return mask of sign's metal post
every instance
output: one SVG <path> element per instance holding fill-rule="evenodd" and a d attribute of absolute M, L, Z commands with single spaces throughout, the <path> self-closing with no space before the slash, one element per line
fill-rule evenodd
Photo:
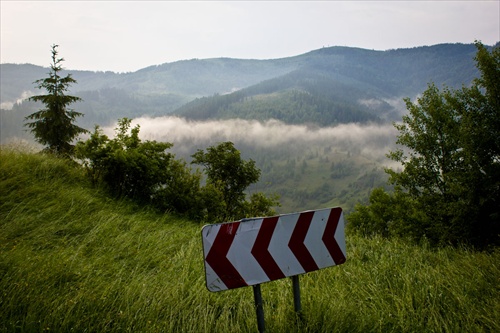
<path fill-rule="evenodd" d="M 295 311 L 295 312 L 300 314 L 301 310 L 301 306 L 300 291 L 299 276 L 297 275 L 295 275 L 291 277 L 293 286 L 294 307 Z"/>
<path fill-rule="evenodd" d="M 265 330 L 265 326 L 264 315 L 262 298 L 260 284 L 253 285 L 253 287 L 255 304 L 257 319 L 258 329 L 260 333 L 263 333 Z"/>

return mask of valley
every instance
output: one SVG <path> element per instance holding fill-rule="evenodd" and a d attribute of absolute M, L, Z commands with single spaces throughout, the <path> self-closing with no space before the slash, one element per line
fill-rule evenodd
<path fill-rule="evenodd" d="M 77 81 L 70 92 L 84 99 L 72 107 L 86 116 L 77 120 L 79 125 L 90 130 L 97 124 L 111 135 L 118 119 L 126 117 L 141 125 L 141 135 L 144 139 L 170 142 L 174 144 L 172 151 L 188 161 L 195 151 L 223 141 L 232 141 L 246 159 L 254 159 L 261 172 L 261 180 L 249 190 L 279 195 L 282 207 L 278 208 L 281 213 L 339 205 L 348 211 L 358 202 L 365 202 L 373 187 L 386 186 L 387 177 L 383 170 L 390 162 L 384 155 L 394 148 L 396 132 L 391 123 L 399 121 L 405 112 L 404 97 L 413 98 L 424 90 L 429 82 L 456 88 L 470 83 L 477 74 L 473 59 L 475 52 L 474 44 L 442 44 L 408 49 L 376 51 L 344 47 L 323 48 L 300 55 L 282 59 L 254 60 L 221 58 L 211 59 L 194 59 L 152 66 L 130 73 L 69 71 Z M 32 82 L 46 74 L 46 68 L 27 64 L 1 64 L 1 87 L 0 140 L 2 144 L 18 140 L 33 140 L 23 127 L 24 117 L 36 111 L 41 106 L 23 99 L 37 93 Z"/>

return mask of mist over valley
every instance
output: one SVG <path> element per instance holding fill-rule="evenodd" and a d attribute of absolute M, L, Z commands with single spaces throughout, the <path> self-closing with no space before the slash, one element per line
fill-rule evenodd
<path fill-rule="evenodd" d="M 280 194 L 282 207 L 278 209 L 281 213 L 339 205 L 349 211 L 357 202 L 365 201 L 373 187 L 387 186 L 383 167 L 397 167 L 385 155 L 395 147 L 396 131 L 393 125 L 406 112 L 403 97 L 414 99 L 432 82 L 439 87 L 446 86 L 454 88 L 469 84 L 477 75 L 473 57 L 476 51 L 474 44 L 443 44 L 405 49 L 379 51 L 342 47 L 329 47 L 288 58 L 265 60 L 249 60 L 224 58 L 194 59 L 152 66 L 130 73 L 69 71 L 77 81 L 70 92 L 84 100 L 71 106 L 86 115 L 78 120 L 79 125 L 90 130 L 97 124 L 111 137 L 118 119 L 125 117 L 140 125 L 140 135 L 143 140 L 167 141 L 175 144 L 171 151 L 188 162 L 195 151 L 225 141 L 232 141 L 246 159 L 254 159 L 261 170 L 261 180 L 249 190 Z M 47 74 L 47 68 L 26 64 L 1 64 L 1 125 L 0 138 L 2 144 L 21 139 L 32 140 L 31 134 L 24 132 L 23 118 L 41 107 L 25 100 L 28 96 L 39 93 L 32 83 Z"/>

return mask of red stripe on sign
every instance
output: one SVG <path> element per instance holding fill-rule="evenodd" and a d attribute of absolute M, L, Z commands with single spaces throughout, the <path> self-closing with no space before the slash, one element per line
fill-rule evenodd
<path fill-rule="evenodd" d="M 227 254 L 231 246 L 240 222 L 222 224 L 211 248 L 206 258 L 206 261 L 212 268 L 229 290 L 230 289 L 247 286 L 247 284 L 236 269 L 228 259 Z"/>
<path fill-rule="evenodd" d="M 335 238 L 335 234 L 342 211 L 342 208 L 333 208 L 330 213 L 324 233 L 322 239 L 332 258 L 337 265 L 344 263 L 346 259 L 344 254 L 340 248 Z"/>
<path fill-rule="evenodd" d="M 266 274 L 271 281 L 279 279 L 286 277 L 281 270 L 268 250 L 269 245 L 271 241 L 275 228 L 278 222 L 279 218 L 277 215 L 276 217 L 272 217 L 263 219 L 260 229 L 251 252 Z"/>
<path fill-rule="evenodd" d="M 310 211 L 301 213 L 299 217 L 293 232 L 289 241 L 288 246 L 294 254 L 304 270 L 308 272 L 320 269 L 319 268 L 308 250 L 304 243 L 305 238 L 309 229 L 312 219 L 314 215 L 314 211 Z"/>

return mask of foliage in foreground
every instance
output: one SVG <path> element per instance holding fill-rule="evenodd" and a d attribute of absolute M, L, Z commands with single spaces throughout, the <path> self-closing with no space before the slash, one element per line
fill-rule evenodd
<path fill-rule="evenodd" d="M 351 227 L 367 234 L 410 236 L 416 240 L 426 238 L 434 244 L 470 244 L 482 248 L 500 244 L 500 46 L 490 51 L 478 41 L 476 61 L 481 77 L 475 80 L 471 87 L 464 87 L 460 90 L 445 89 L 441 91 L 432 83 L 415 103 L 406 98 L 408 115 L 403 116 L 402 123 L 395 125 L 399 132 L 397 143 L 403 147 L 387 154 L 391 159 L 402 164 L 403 171 L 387 170 L 390 182 L 396 186 L 396 191 L 390 195 L 379 189 L 373 192 L 370 198 L 370 207 L 358 206 L 356 212 L 350 216 Z"/>
<path fill-rule="evenodd" d="M 69 166 L 65 161 L 41 155 L 17 153 L 1 149 L 0 161 L 0 332 L 255 332 L 257 328 L 251 287 L 217 293 L 209 293 L 205 288 L 200 232 L 201 226 L 184 220 L 135 207 L 126 201 L 112 199 L 91 187 L 81 169 Z M 303 314 L 301 318 L 294 313 L 291 283 L 288 278 L 262 285 L 267 332 L 500 332 L 500 252 L 477 252 L 462 248 L 433 249 L 425 244 L 418 246 L 396 239 L 390 241 L 380 237 L 370 239 L 347 234 L 347 263 L 300 276 Z"/>

